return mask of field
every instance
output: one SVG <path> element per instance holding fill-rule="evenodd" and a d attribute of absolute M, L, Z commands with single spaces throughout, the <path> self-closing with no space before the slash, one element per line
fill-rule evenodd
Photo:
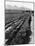
<path fill-rule="evenodd" d="M 29 15 L 33 13 L 30 13 L 31 11 L 28 11 L 26 12 L 26 11 L 22 11 L 22 10 L 5 10 L 5 23 L 13 18 L 19 18 L 20 16 L 25 16 L 27 13 Z M 30 13 L 30 14 L 29 14 Z"/>
<path fill-rule="evenodd" d="M 6 26 L 12 22 L 17 20 L 17 24 L 15 24 L 16 22 L 10 25 L 11 28 L 11 31 L 12 31 L 11 34 L 9 33 L 10 30 L 8 31 L 8 34 L 6 30 L 5 34 L 6 35 L 5 38 L 8 38 L 9 39 L 8 42 L 6 42 L 6 44 L 16 44 L 16 42 L 17 42 L 17 44 L 22 44 L 23 43 L 23 44 L 28 44 L 30 42 L 30 38 L 29 37 L 31 35 L 31 30 L 30 29 L 31 27 L 30 27 L 30 24 L 31 24 L 31 18 L 30 17 L 31 17 L 31 15 L 33 15 L 33 11 L 22 11 L 22 10 L 5 10 L 5 26 Z M 24 37 L 24 39 L 21 39 L 21 37 Z M 13 25 L 14 28 L 12 28 L 12 25 Z M 21 20 L 23 20 L 23 24 Z M 18 39 L 18 42 L 17 42 L 17 39 Z M 19 20 L 17 20 L 18 18 Z M 10 27 L 8 26 L 8 28 Z M 21 34 L 23 35 L 21 36 Z M 19 37 L 20 35 L 21 37 Z M 5 28 L 7 29 L 6 27 Z M 18 28 L 18 27 L 20 27 Z M 14 29 L 14 28 L 16 28 Z M 22 28 L 20 29 L 20 28 Z M 20 18 L 20 19 L 19 18 Z M 29 20 L 30 19 L 30 20 Z M 23 28 L 22 27 L 23 27 Z M 13 30 L 13 31 L 12 31 Z M 8 35 L 9 34 L 9 35 Z M 25 37 L 24 37 L 25 36 Z M 18 38 L 17 37 L 18 37 Z M 17 38 L 17 39 L 16 38 Z M 25 40 L 24 40 L 25 39 Z M 25 41 L 25 42 L 24 42 Z"/>

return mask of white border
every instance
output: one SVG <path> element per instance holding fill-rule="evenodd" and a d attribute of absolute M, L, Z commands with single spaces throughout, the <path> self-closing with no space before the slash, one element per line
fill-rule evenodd
<path fill-rule="evenodd" d="M 0 0 L 0 46 L 4 46 L 4 0 Z"/>

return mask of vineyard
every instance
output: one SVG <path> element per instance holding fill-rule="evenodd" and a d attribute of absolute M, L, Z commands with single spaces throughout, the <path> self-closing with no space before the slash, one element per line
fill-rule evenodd
<path fill-rule="evenodd" d="M 28 44 L 30 42 L 31 38 L 30 37 L 32 33 L 31 30 L 31 15 L 33 15 L 33 11 L 28 11 L 16 10 L 5 10 L 5 44 L 9 45 L 13 45 L 24 44 Z"/>

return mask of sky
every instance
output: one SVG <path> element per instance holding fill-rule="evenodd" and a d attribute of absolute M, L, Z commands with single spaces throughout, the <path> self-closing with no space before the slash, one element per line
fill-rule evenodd
<path fill-rule="evenodd" d="M 13 2 L 11 1 L 15 1 L 13 0 L 6 0 L 6 8 L 8 5 L 12 6 L 23 7 L 28 8 L 32 10 L 33 10 L 33 3 L 29 3 L 19 2 Z M 33 2 L 33 0 L 22 0 L 22 1 L 26 1 Z M 16 1 L 18 0 L 15 0 Z M 21 0 L 20 0 L 20 1 L 21 1 Z"/>
<path fill-rule="evenodd" d="M 6 0 L 9 1 L 26 1 L 33 2 L 33 0 Z"/>

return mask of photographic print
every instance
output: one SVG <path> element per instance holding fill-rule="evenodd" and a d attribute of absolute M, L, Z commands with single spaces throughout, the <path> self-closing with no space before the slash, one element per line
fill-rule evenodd
<path fill-rule="evenodd" d="M 29 0 L 25 1 L 27 0 L 21 0 L 23 1 L 19 0 L 5 0 L 5 45 L 19 45 L 30 44 L 34 44 L 34 13 L 33 4 L 33 0 L 29 1 L 31 0 L 27 1 Z"/>

